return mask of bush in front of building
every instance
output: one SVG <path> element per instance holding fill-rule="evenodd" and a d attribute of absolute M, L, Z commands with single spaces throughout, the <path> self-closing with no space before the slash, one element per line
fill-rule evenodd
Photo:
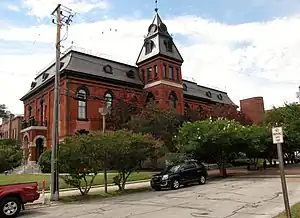
<path fill-rule="evenodd" d="M 0 140 L 0 173 L 3 173 L 4 171 L 11 170 L 21 165 L 23 157 L 22 151 L 19 144 L 14 140 Z"/>

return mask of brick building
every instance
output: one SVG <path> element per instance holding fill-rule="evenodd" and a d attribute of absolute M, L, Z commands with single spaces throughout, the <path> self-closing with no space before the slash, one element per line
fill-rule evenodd
<path fill-rule="evenodd" d="M 183 59 L 165 25 L 157 13 L 150 25 L 135 66 L 88 54 L 72 48 L 61 57 L 60 82 L 59 132 L 59 136 L 61 140 L 81 129 L 92 130 L 101 130 L 101 116 L 98 111 L 100 107 L 113 105 L 116 98 L 132 98 L 142 104 L 146 102 L 153 101 L 162 108 L 174 108 L 178 114 L 184 114 L 186 108 L 197 109 L 203 107 L 215 107 L 217 103 L 231 107 L 238 108 L 225 92 L 198 85 L 194 82 L 183 80 L 181 68 Z M 21 98 L 24 103 L 24 120 L 22 129 L 24 149 L 29 149 L 30 155 L 30 161 L 36 161 L 45 148 L 51 147 L 51 138 L 53 110 L 53 90 L 55 67 L 55 62 L 36 77 L 31 84 L 30 91 Z M 87 100 L 89 96 L 97 96 L 105 100 Z M 75 101 L 74 96 L 78 96 Z"/>
<path fill-rule="evenodd" d="M 255 97 L 251 98 L 240 100 L 240 109 L 246 117 L 247 118 L 254 124 L 260 124 L 263 122 L 265 114 L 264 102 L 263 97 Z"/>
<path fill-rule="evenodd" d="M 16 140 L 19 142 L 21 142 L 22 141 L 21 126 L 23 118 L 23 115 L 16 115 L 10 114 L 9 118 L 3 120 L 1 125 L 0 126 L 0 139 L 11 139 Z"/>

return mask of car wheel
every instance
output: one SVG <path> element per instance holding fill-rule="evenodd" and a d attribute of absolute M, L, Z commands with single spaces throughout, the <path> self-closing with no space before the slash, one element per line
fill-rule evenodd
<path fill-rule="evenodd" d="M 0 202 L 0 217 L 9 218 L 13 218 L 18 216 L 20 212 L 21 208 L 21 203 L 18 198 L 13 197 L 10 197 L 6 198 Z"/>
<path fill-rule="evenodd" d="M 202 185 L 200 184 L 205 184 L 206 182 L 206 177 L 202 175 L 199 180 L 199 184 Z"/>
<path fill-rule="evenodd" d="M 171 187 L 173 189 L 179 189 L 180 187 L 180 182 L 176 179 L 175 178 L 172 182 Z"/>

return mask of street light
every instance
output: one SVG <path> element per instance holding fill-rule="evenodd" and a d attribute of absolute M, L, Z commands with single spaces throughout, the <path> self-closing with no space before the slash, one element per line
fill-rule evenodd
<path fill-rule="evenodd" d="M 111 108 L 109 107 L 102 107 L 104 108 L 99 108 L 99 112 L 102 116 L 102 126 L 103 124 L 102 129 L 103 133 L 105 132 L 106 126 L 106 115 L 110 113 L 111 112 Z M 105 193 L 107 193 L 107 174 L 106 157 L 106 151 L 103 152 L 105 152 L 104 157 L 103 169 L 104 171 L 104 179 Z"/>

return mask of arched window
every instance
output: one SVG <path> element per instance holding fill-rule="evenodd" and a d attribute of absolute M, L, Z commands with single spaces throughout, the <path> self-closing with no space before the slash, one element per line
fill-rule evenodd
<path fill-rule="evenodd" d="M 77 93 L 78 103 L 78 119 L 83 119 L 81 120 L 87 119 L 87 91 L 83 89 L 79 89 Z"/>
<path fill-rule="evenodd" d="M 186 103 L 184 105 L 184 111 L 185 115 L 187 115 L 190 109 L 189 105 Z"/>
<path fill-rule="evenodd" d="M 112 107 L 113 99 L 113 95 L 109 92 L 107 92 L 104 97 L 105 97 L 105 105 L 107 108 Z"/>
<path fill-rule="evenodd" d="M 40 102 L 40 120 L 42 124 L 44 121 L 44 101 L 43 98 Z"/>
<path fill-rule="evenodd" d="M 169 96 L 170 103 L 170 107 L 176 109 L 177 97 L 175 93 L 175 92 L 172 91 Z"/>
<path fill-rule="evenodd" d="M 147 95 L 146 103 L 149 104 L 154 104 L 154 100 L 155 100 L 154 96 L 150 91 Z"/>
<path fill-rule="evenodd" d="M 30 104 L 28 107 L 28 117 L 29 119 L 32 115 L 32 106 Z"/>

